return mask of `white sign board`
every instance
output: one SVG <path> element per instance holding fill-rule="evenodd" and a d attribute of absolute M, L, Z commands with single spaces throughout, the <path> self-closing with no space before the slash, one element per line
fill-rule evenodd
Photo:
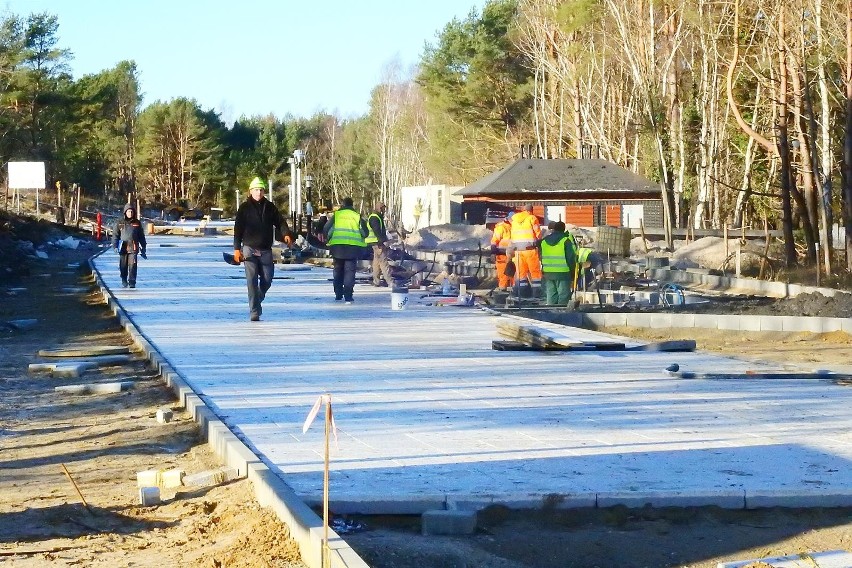
<path fill-rule="evenodd" d="M 45 165 L 44 162 L 8 162 L 8 185 L 9 189 L 46 189 Z"/>

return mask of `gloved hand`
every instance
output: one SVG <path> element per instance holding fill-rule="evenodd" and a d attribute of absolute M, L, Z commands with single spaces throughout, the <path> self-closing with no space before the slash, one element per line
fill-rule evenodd
<path fill-rule="evenodd" d="M 240 249 L 235 249 L 234 252 L 234 261 L 238 263 L 242 262 L 244 260 Z"/>
<path fill-rule="evenodd" d="M 292 237 L 290 235 L 286 235 L 283 237 L 283 241 L 288 247 L 292 245 L 293 241 Z"/>
<path fill-rule="evenodd" d="M 141 256 L 142 258 L 147 260 L 147 256 L 146 251 L 143 250 L 141 253 Z"/>

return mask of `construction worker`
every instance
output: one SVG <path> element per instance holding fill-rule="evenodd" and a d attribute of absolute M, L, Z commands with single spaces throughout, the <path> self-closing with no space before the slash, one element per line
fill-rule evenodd
<path fill-rule="evenodd" d="M 573 280 L 576 271 L 577 257 L 573 238 L 570 234 L 565 232 L 565 224 L 558 220 L 554 225 L 551 233 L 541 241 L 540 246 L 545 299 L 547 305 L 566 305 L 571 300 Z"/>
<path fill-rule="evenodd" d="M 141 223 L 136 214 L 136 208 L 129 203 L 124 207 L 122 218 L 117 220 L 112 231 L 112 247 L 119 255 L 119 269 L 123 287 L 135 288 L 137 279 L 137 256 L 147 259 L 146 251 L 147 243 Z"/>
<path fill-rule="evenodd" d="M 325 228 L 329 250 L 333 258 L 333 287 L 336 301 L 344 300 L 347 305 L 353 303 L 353 294 L 357 265 L 357 261 L 364 257 L 364 253 L 368 244 L 364 241 L 368 234 L 367 224 L 353 208 L 353 201 L 351 197 L 346 197 L 341 202 L 341 206 L 327 222 Z"/>
<path fill-rule="evenodd" d="M 372 263 L 372 280 L 373 286 L 389 286 L 392 282 L 388 258 L 387 235 L 384 214 L 386 210 L 386 204 L 379 202 L 375 205 L 374 210 L 369 216 L 367 222 L 368 230 L 368 234 L 365 240 L 366 244 L 372 247 L 373 256 Z M 384 277 L 384 283 L 380 280 Z"/>
<path fill-rule="evenodd" d="M 274 273 L 274 263 L 272 250 L 273 240 L 283 241 L 289 248 L 293 241 L 293 236 L 285 219 L 274 204 L 265 198 L 266 182 L 256 176 L 249 184 L 249 196 L 238 208 L 235 219 L 233 245 L 235 262 L 244 264 L 249 306 L 249 317 L 251 321 L 259 321 L 262 313 L 261 304 L 272 284 Z"/>
<path fill-rule="evenodd" d="M 532 212 L 532 205 L 526 205 L 522 211 L 515 214 L 511 221 L 511 238 L 513 246 L 517 251 L 516 256 L 517 272 L 516 276 L 519 288 L 519 298 L 538 297 L 540 289 L 542 276 L 538 244 L 541 238 L 541 230 L 538 219 Z"/>
<path fill-rule="evenodd" d="M 509 259 L 507 255 L 507 247 L 511 246 L 511 222 L 514 212 L 509 212 L 507 216 L 495 225 L 493 235 L 491 241 L 491 254 L 493 255 L 497 274 L 497 290 L 502 291 L 506 290 L 514 286 L 514 277 L 510 276 L 506 274 L 506 266 Z"/>
<path fill-rule="evenodd" d="M 600 263 L 600 259 L 593 249 L 586 247 L 577 247 L 577 260 L 574 278 L 573 290 L 577 290 L 580 279 L 580 275 L 582 275 L 582 282 L 584 289 L 586 282 L 586 269 L 590 268 Z"/>

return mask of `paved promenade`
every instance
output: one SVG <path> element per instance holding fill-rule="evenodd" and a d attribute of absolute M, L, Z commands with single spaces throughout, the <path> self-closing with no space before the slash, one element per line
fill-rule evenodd
<path fill-rule="evenodd" d="M 221 253 L 232 251 L 230 237 L 151 237 L 148 244 L 149 260 L 140 260 L 138 289 L 121 289 L 117 256 L 108 251 L 94 260 L 94 266 L 131 320 L 211 409 L 307 502 L 316 504 L 322 497 L 323 431 L 321 417 L 305 435 L 301 424 L 320 393 L 331 393 L 339 440 L 332 448 L 331 497 L 334 511 L 419 512 L 452 501 L 471 508 L 494 502 L 536 507 L 546 500 L 569 506 L 624 504 L 751 506 L 852 504 L 852 389 L 821 380 L 699 380 L 668 377 L 663 368 L 675 362 L 688 372 L 742 372 L 756 365 L 704 353 L 603 352 L 501 352 L 490 349 L 498 321 L 526 321 L 469 308 L 424 306 L 413 291 L 408 310 L 391 311 L 389 290 L 357 284 L 353 306 L 333 301 L 329 269 L 277 265 L 275 282 L 264 304 L 262 322 L 249 322 L 243 269 L 224 264 Z M 613 339 L 606 334 L 536 323 L 579 340 Z"/>

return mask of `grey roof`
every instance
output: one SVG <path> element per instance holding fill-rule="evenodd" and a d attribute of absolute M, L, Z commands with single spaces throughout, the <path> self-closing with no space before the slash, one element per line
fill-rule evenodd
<path fill-rule="evenodd" d="M 500 170 L 488 175 L 457 192 L 456 195 L 471 196 L 528 193 L 566 193 L 615 192 L 622 193 L 645 192 L 660 192 L 658 184 L 608 161 L 599 159 L 519 159 Z"/>

